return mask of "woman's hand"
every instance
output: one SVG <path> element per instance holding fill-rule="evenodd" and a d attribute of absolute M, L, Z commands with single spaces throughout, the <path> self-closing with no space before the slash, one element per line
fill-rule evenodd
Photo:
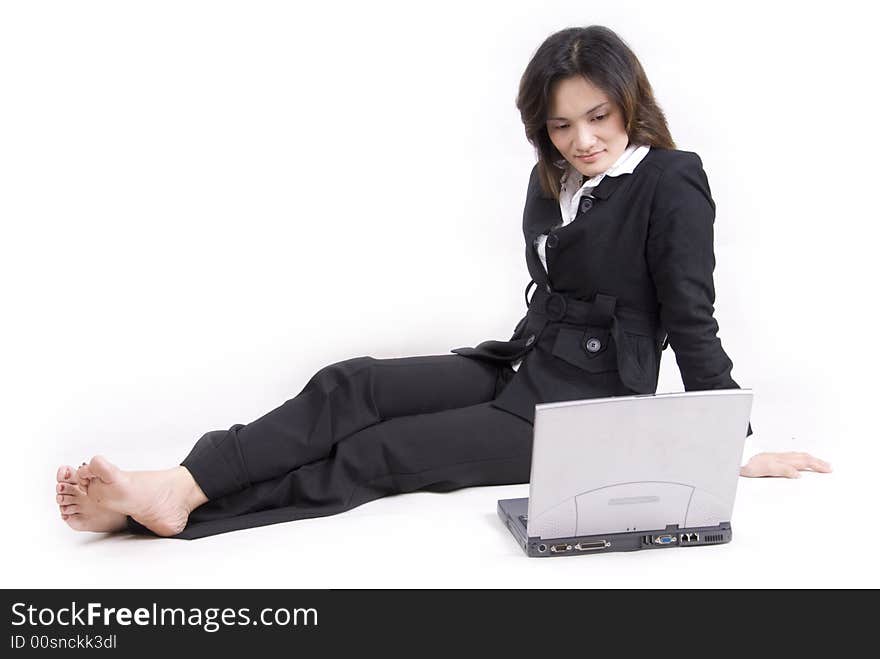
<path fill-rule="evenodd" d="M 746 477 L 763 477 L 768 476 L 777 477 L 800 478 L 799 470 L 809 470 L 826 473 L 832 471 L 830 464 L 807 453 L 801 452 L 792 452 L 776 453 L 764 452 L 754 455 L 740 470 L 740 475 Z"/>

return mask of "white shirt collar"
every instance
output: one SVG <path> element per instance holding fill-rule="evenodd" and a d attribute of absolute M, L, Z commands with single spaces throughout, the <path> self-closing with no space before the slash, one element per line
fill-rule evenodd
<path fill-rule="evenodd" d="M 623 174 L 632 173 L 651 148 L 647 145 L 637 145 L 629 144 L 612 166 L 605 171 L 586 180 L 569 162 L 561 180 L 565 184 L 572 183 L 581 187 L 595 188 L 605 176 L 617 176 Z"/>

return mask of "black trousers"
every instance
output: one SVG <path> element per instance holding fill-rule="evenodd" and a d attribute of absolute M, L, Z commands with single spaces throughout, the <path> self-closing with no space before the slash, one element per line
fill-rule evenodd
<path fill-rule="evenodd" d="M 191 473 L 210 501 L 191 512 L 186 529 L 174 538 L 193 539 L 234 530 L 339 513 L 384 496 L 420 490 L 443 492 L 471 486 L 522 483 L 529 480 L 533 426 L 529 422 L 490 404 L 515 374 L 508 364 L 450 354 L 386 359 L 359 357 L 332 364 L 317 372 L 298 395 L 248 425 L 236 424 L 226 431 L 211 431 L 202 436 L 182 463 Z M 152 533 L 128 517 L 129 530 L 140 533 Z"/>

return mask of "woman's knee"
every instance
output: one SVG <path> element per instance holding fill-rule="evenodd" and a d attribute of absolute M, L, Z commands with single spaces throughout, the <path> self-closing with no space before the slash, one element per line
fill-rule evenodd
<path fill-rule="evenodd" d="M 312 376 L 307 385 L 317 385 L 326 391 L 336 387 L 339 383 L 348 379 L 356 375 L 369 367 L 378 360 L 370 356 L 361 356 L 347 359 L 324 366 Z"/>

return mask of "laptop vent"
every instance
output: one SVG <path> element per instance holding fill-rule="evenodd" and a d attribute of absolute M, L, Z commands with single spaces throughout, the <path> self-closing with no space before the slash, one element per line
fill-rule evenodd
<path fill-rule="evenodd" d="M 706 542 L 721 542 L 723 539 L 723 535 L 717 534 L 713 534 L 709 535 L 705 535 L 703 539 Z"/>

